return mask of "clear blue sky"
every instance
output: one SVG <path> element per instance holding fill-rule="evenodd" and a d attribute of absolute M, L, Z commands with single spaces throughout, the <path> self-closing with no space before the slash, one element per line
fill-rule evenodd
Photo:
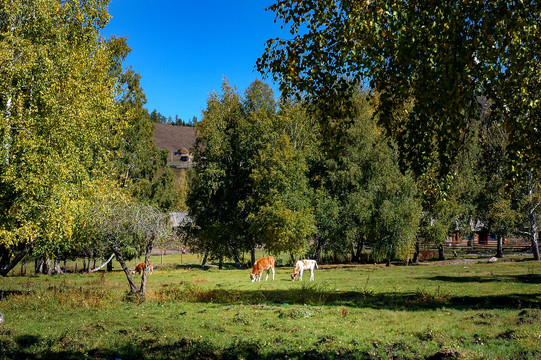
<path fill-rule="evenodd" d="M 264 10 L 273 0 L 246 0 L 230 1 L 198 0 L 192 1 L 180 0 L 152 1 L 130 0 L 110 0 L 109 11 L 112 19 L 102 34 L 106 36 L 114 35 L 127 37 L 132 51 L 125 62 L 125 66 L 131 65 L 133 70 L 142 75 L 142 86 L 147 97 L 147 108 L 149 112 L 156 108 L 162 115 L 174 117 L 177 113 L 181 119 L 188 120 L 195 116 L 201 120 L 201 111 L 205 108 L 208 95 L 213 91 L 219 92 L 224 75 L 242 94 L 251 82 L 262 77 L 255 69 L 256 59 L 263 53 L 266 39 L 279 36 L 287 37 L 288 33 L 280 29 L 280 23 L 274 23 L 274 13 Z"/>

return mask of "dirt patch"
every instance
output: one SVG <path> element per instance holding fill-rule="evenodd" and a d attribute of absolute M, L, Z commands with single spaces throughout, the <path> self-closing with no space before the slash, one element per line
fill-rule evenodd
<path fill-rule="evenodd" d="M 505 332 L 500 334 L 495 338 L 506 340 L 512 340 L 516 337 L 515 333 L 517 333 L 513 330 L 508 330 Z"/>
<path fill-rule="evenodd" d="M 538 320 L 539 318 L 538 312 L 535 310 L 522 310 L 518 315 L 517 325 L 518 324 L 532 324 Z"/>
<path fill-rule="evenodd" d="M 459 352 L 448 349 L 443 349 L 445 350 L 441 350 L 425 359 L 430 360 L 451 359 L 459 359 L 463 357 L 463 354 L 459 353 Z"/>

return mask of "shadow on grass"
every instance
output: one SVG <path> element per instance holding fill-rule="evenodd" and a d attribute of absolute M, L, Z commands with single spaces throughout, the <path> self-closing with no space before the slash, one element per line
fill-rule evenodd
<path fill-rule="evenodd" d="M 449 282 L 462 283 L 469 283 L 476 282 L 480 283 L 497 282 L 513 282 L 535 284 L 541 284 L 541 275 L 535 274 L 528 274 L 526 275 L 522 275 L 510 276 L 506 275 L 502 276 L 436 276 L 422 279 L 437 281 Z"/>
<path fill-rule="evenodd" d="M 228 304 L 237 303 L 250 305 L 255 304 L 294 305 L 341 305 L 366 308 L 394 310 L 408 310 L 413 311 L 445 307 L 459 309 L 490 309 L 497 308 L 504 309 L 541 308 L 541 294 L 510 294 L 494 296 L 453 296 L 447 292 L 437 291 L 433 293 L 421 290 L 415 292 L 393 293 L 376 293 L 369 291 L 352 291 L 346 292 L 334 291 L 317 285 L 313 286 L 309 285 L 298 289 L 276 290 L 234 290 L 217 288 L 213 289 L 204 289 L 188 284 L 164 288 L 158 291 L 156 295 L 158 301 L 179 301 L 201 303 L 219 303 Z"/>
<path fill-rule="evenodd" d="M 120 359 L 124 360 L 137 359 L 156 359 L 160 360 L 173 359 L 208 360 L 251 359 L 276 360 L 280 359 L 319 360 L 340 358 L 345 359 L 382 359 L 360 350 L 356 351 L 348 349 L 325 349 L 321 347 L 306 351 L 301 351 L 289 349 L 273 350 L 269 348 L 263 348 L 258 344 L 246 342 L 235 342 L 226 348 L 218 348 L 207 341 L 184 338 L 172 344 L 157 345 L 155 340 L 147 340 L 130 342 L 114 349 L 94 349 L 86 350 L 82 349 L 60 350 L 56 351 L 50 350 L 40 350 L 31 345 L 12 343 L 7 348 L 5 343 L 0 343 L 2 354 L 2 359 L 49 359 L 53 360 L 62 359 L 86 359 L 90 358 L 101 359 Z"/>
<path fill-rule="evenodd" d="M 18 290 L 0 290 L 0 300 L 2 300 L 5 298 L 7 298 L 14 295 L 23 295 L 27 293 L 27 292 L 22 291 Z"/>

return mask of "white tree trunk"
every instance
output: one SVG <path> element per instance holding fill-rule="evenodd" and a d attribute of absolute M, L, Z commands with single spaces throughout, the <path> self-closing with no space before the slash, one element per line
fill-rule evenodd
<path fill-rule="evenodd" d="M 98 271 L 108 264 L 113 258 L 114 257 L 114 253 L 112 254 L 111 255 L 108 260 L 101 265 L 99 267 L 89 271 L 91 273 Z"/>

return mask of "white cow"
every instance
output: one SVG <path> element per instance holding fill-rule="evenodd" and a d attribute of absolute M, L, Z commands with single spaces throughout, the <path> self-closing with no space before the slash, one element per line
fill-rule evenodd
<path fill-rule="evenodd" d="M 302 281 L 302 277 L 303 271 L 308 270 L 310 270 L 310 281 L 314 280 L 314 268 L 318 270 L 317 262 L 314 260 L 300 260 L 296 263 L 294 271 L 291 275 L 291 280 L 295 280 L 298 274 L 299 275 L 300 273 L 299 280 Z"/>

